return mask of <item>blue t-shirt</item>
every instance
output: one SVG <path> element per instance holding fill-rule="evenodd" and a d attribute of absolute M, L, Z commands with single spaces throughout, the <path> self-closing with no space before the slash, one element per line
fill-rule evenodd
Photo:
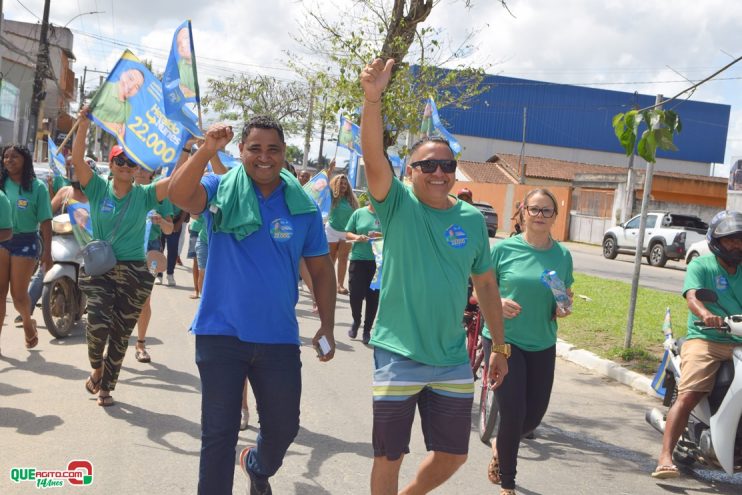
<path fill-rule="evenodd" d="M 258 201 L 262 223 L 259 229 L 239 242 L 232 234 L 213 232 L 213 216 L 208 206 L 203 213 L 204 229 L 208 234 L 209 254 L 200 305 L 192 325 L 192 331 L 198 335 L 213 335 L 234 336 L 245 342 L 272 344 L 300 344 L 295 308 L 298 298 L 299 261 L 301 257 L 311 257 L 327 255 L 328 247 L 320 212 L 291 216 L 284 198 L 285 185 L 281 184 L 268 198 L 263 197 L 258 188 L 254 188 Z M 207 175 L 200 181 L 207 194 L 207 205 L 215 197 L 221 178 L 217 175 Z"/>

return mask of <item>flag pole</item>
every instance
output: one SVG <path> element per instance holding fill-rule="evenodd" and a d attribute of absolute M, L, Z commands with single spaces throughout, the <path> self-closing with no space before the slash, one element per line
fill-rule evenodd
<path fill-rule="evenodd" d="M 82 119 L 77 119 L 73 125 L 71 129 L 67 134 L 62 142 L 59 146 L 60 151 L 61 150 L 69 140 L 78 127 L 81 120 Z"/>

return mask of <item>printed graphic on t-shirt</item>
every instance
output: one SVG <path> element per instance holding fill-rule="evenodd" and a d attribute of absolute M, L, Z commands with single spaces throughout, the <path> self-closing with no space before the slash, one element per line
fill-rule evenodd
<path fill-rule="evenodd" d="M 454 224 L 446 229 L 445 236 L 446 241 L 451 247 L 456 248 L 463 248 L 467 243 L 468 238 L 466 232 L 458 225 Z"/>
<path fill-rule="evenodd" d="M 715 278 L 715 282 L 716 290 L 722 291 L 726 291 L 729 287 L 729 283 L 727 278 L 723 275 L 719 275 Z"/>
<path fill-rule="evenodd" d="M 25 210 L 28 206 L 29 201 L 26 198 L 20 197 L 17 200 L 16 204 L 17 208 L 21 210 Z"/>
<path fill-rule="evenodd" d="M 275 240 L 279 242 L 286 242 L 292 238 L 293 234 L 293 227 L 290 221 L 282 218 L 279 218 L 272 221 L 270 231 L 271 237 Z"/>
<path fill-rule="evenodd" d="M 109 213 L 115 210 L 115 205 L 112 199 L 108 198 L 104 198 L 102 202 L 101 201 L 101 205 L 100 209 L 101 213 Z"/>

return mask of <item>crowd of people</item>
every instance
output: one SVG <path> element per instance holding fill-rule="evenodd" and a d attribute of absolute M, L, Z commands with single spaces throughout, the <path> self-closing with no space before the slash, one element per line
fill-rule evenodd
<path fill-rule="evenodd" d="M 500 421 L 486 473 L 491 482 L 501 485 L 501 495 L 514 494 L 519 442 L 540 424 L 548 408 L 554 379 L 558 320 L 569 316 L 542 281 L 544 270 L 556 272 L 572 299 L 573 270 L 571 253 L 551 236 L 560 205 L 549 189 L 533 189 L 519 202 L 515 218 L 521 232 L 490 247 L 486 225 L 467 188 L 451 196 L 458 161 L 446 139 L 426 136 L 411 147 L 406 169 L 407 185 L 394 176 L 384 150 L 382 101 L 395 61 L 376 59 L 360 75 L 364 101 L 360 124 L 369 202 L 361 205 L 344 173 L 330 179 L 331 205 L 327 222 L 304 188 L 311 174 L 285 166 L 286 141 L 280 122 L 258 115 L 247 121 L 238 140 L 241 165 L 227 170 L 216 154 L 236 137 L 229 125 L 213 124 L 195 150 L 188 141 L 171 176 L 161 176 L 138 165 L 121 146 L 114 146 L 109 156 L 110 178 L 101 177 L 84 155 L 90 121 L 83 108 L 67 168 L 68 185 L 54 178 L 46 185 L 35 177 L 31 155 L 23 145 L 4 147 L 0 172 L 0 292 L 10 292 L 30 350 L 39 344 L 36 322 L 30 317 L 36 302 L 34 286 L 51 267 L 51 218 L 76 202 L 89 204 L 93 240 L 107 242 L 116 260 L 104 273 L 83 276 L 80 283 L 87 297 L 87 351 L 91 371 L 84 388 L 105 408 L 114 404 L 113 394 L 135 325 L 138 329 L 134 359 L 147 364 L 152 359 L 145 344 L 151 313 L 151 293 L 156 280 L 149 254 L 168 253 L 159 266 L 168 285 L 175 285 L 174 270 L 186 224 L 197 312 L 191 325 L 202 392 L 202 436 L 198 493 L 231 494 L 238 432 L 249 423 L 248 389 L 252 389 L 261 416 L 256 445 L 241 450 L 239 464 L 249 480 L 251 494 L 271 494 L 270 478 L 276 474 L 299 429 L 302 380 L 298 320 L 299 276 L 307 284 L 320 322 L 312 340 L 321 362 L 331 361 L 335 353 L 334 320 L 337 295 L 348 295 L 352 320 L 347 336 L 373 346 L 373 461 L 370 484 L 373 495 L 428 493 L 448 480 L 468 458 L 474 379 L 465 347 L 462 317 L 472 289 L 486 324 L 482 335 L 489 372 L 483 379 L 496 392 Z M 655 477 L 670 477 L 678 473 L 670 458 L 679 426 L 707 388 L 716 366 L 732 351 L 729 343 L 694 329 L 699 349 L 685 344 L 683 362 L 709 354 L 707 339 L 713 342 L 713 360 L 696 360 L 671 415 Z M 742 214 L 736 214 L 721 227 L 712 258 L 690 265 L 686 291 L 690 312 L 716 327 L 720 316 L 693 296 L 695 290 L 724 275 L 733 289 L 742 250 Z M 413 478 L 400 490 L 400 468 L 409 446 L 416 409 L 428 453 Z M 383 245 L 382 273 L 379 282 L 376 248 Z M 740 311 L 742 307 L 736 298 L 724 302 Z"/>

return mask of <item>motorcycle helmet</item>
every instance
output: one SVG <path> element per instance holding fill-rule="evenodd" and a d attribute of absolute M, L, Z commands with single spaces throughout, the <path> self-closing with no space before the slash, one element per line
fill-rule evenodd
<path fill-rule="evenodd" d="M 732 266 L 736 266 L 742 263 L 742 250 L 727 250 L 721 243 L 721 239 L 727 238 L 738 239 L 742 239 L 742 213 L 735 211 L 725 210 L 716 214 L 709 225 L 707 233 L 707 239 L 709 247 L 712 252 L 726 263 Z"/>

